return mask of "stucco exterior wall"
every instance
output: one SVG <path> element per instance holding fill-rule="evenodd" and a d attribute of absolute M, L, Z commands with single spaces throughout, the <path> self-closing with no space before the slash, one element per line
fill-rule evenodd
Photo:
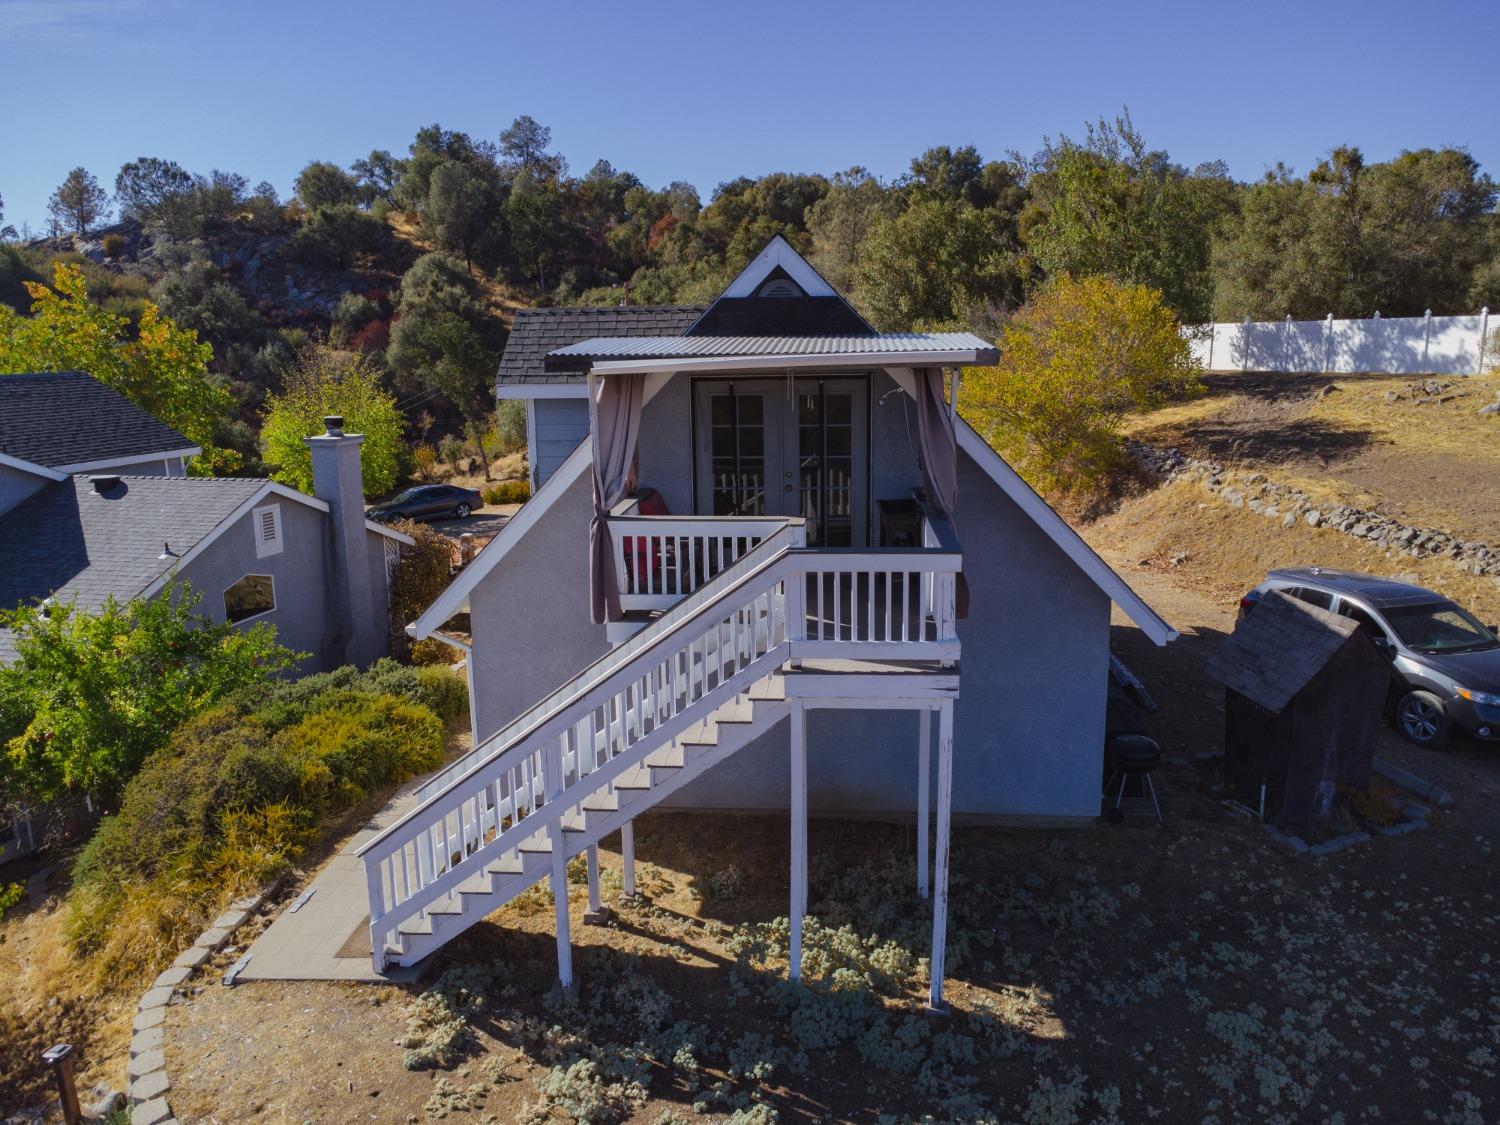
<path fill-rule="evenodd" d="M 971 614 L 958 625 L 963 647 L 961 697 L 955 709 L 954 810 L 958 815 L 1090 820 L 1099 813 L 1110 601 L 966 455 L 960 454 L 960 502 L 956 520 L 972 595 Z M 492 733 L 607 650 L 604 630 L 588 622 L 586 535 L 591 506 L 587 476 L 581 476 L 471 594 L 476 712 L 481 736 Z M 809 806 L 816 812 L 911 815 L 915 806 L 918 720 L 914 712 L 812 711 L 809 716 Z M 788 806 L 788 734 L 784 722 L 676 795 L 670 807 L 772 810 Z M 679 377 L 651 399 L 642 413 L 640 484 L 658 488 L 674 513 L 692 511 L 688 380 Z M 878 405 L 880 396 L 896 385 L 882 373 L 871 380 L 872 497 L 907 496 L 920 479 L 915 457 L 914 405 L 903 415 L 899 393 Z"/>
<path fill-rule="evenodd" d="M 270 501 L 280 505 L 284 544 L 282 552 L 257 559 L 251 512 L 240 518 L 202 553 L 188 563 L 178 575 L 204 596 L 198 609 L 217 622 L 225 621 L 224 591 L 246 574 L 263 574 L 272 577 L 276 606 L 272 612 L 244 621 L 244 628 L 263 621 L 275 626 L 279 643 L 309 656 L 295 669 L 298 674 L 327 670 L 335 663 L 327 651 L 325 633 L 331 621 L 328 587 L 331 563 L 326 516 L 304 505 L 282 499 Z"/>
<path fill-rule="evenodd" d="M 0 464 L 0 514 L 6 513 L 49 482 L 48 479 L 29 472 Z"/>
<path fill-rule="evenodd" d="M 604 627 L 590 623 L 587 596 L 587 532 L 592 506 L 589 478 L 583 473 L 499 565 L 471 593 L 469 601 L 474 643 L 472 656 L 475 720 L 480 738 L 487 737 L 578 672 L 608 649 Z"/>

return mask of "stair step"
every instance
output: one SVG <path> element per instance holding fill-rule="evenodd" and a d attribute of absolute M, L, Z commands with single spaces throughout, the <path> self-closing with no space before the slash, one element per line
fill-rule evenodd
<path fill-rule="evenodd" d="M 779 676 L 769 676 L 752 684 L 746 694 L 751 701 L 784 701 L 786 697 L 784 680 Z"/>
<path fill-rule="evenodd" d="M 615 780 L 616 791 L 637 793 L 648 790 L 653 786 L 649 768 L 642 766 L 637 766 L 623 771 Z"/>
<path fill-rule="evenodd" d="M 486 873 L 499 876 L 513 875 L 522 873 L 525 867 L 524 862 L 518 854 L 512 854 L 490 862 L 485 869 Z"/>
<path fill-rule="evenodd" d="M 645 758 L 645 764 L 654 768 L 681 768 L 685 761 L 685 751 L 681 745 L 675 743 L 656 749 Z"/>
<path fill-rule="evenodd" d="M 693 725 L 688 728 L 677 738 L 676 742 L 708 746 L 716 746 L 719 740 L 717 722 L 710 720 Z"/>
<path fill-rule="evenodd" d="M 737 723 L 744 724 L 753 722 L 754 718 L 753 703 L 747 698 L 737 696 L 716 709 L 711 716 L 714 721 L 720 723 Z"/>
<path fill-rule="evenodd" d="M 617 812 L 621 804 L 618 795 L 612 792 L 600 792 L 587 797 L 581 802 L 581 806 L 585 812 Z"/>

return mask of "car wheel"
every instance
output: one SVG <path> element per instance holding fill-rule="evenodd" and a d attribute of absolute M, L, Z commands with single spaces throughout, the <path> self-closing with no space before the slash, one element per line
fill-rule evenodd
<path fill-rule="evenodd" d="M 467 518 L 471 513 L 471 507 L 466 503 L 461 503 L 455 507 L 454 513 L 456 518 L 463 519 Z"/>
<path fill-rule="evenodd" d="M 1396 719 L 1398 730 L 1410 741 L 1417 745 L 1429 748 L 1440 748 L 1446 744 L 1449 737 L 1450 721 L 1442 700 L 1432 693 L 1418 690 L 1407 693 L 1399 702 L 1396 709 Z"/>

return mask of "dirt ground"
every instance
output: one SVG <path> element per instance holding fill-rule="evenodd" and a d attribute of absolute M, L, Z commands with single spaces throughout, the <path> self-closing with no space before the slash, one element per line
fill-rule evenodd
<path fill-rule="evenodd" d="M 1417 403 L 1411 388 L 1417 377 L 1377 375 L 1296 375 L 1251 373 L 1207 375 L 1208 396 L 1131 419 L 1130 435 L 1161 446 L 1173 445 L 1192 455 L 1257 468 L 1313 493 L 1379 511 L 1419 526 L 1431 526 L 1492 543 L 1500 538 L 1500 415 L 1479 416 L 1476 411 L 1500 393 L 1500 375 L 1443 378 L 1450 401 Z"/>
<path fill-rule="evenodd" d="M 1202 661 L 1232 627 L 1234 600 L 1212 577 L 1149 567 L 1103 543 L 1107 556 L 1184 636 L 1162 649 L 1117 617 L 1114 645 L 1163 706 L 1150 722 L 1170 759 L 1157 776 L 1168 819 L 1068 831 L 969 829 L 955 833 L 950 981 L 952 1042 L 971 1046 L 973 1057 L 941 1073 L 980 1102 L 955 1100 L 862 1042 L 808 1050 L 806 1073 L 786 1064 L 787 1037 L 802 1034 L 775 983 L 779 963 L 747 977 L 736 965 L 737 937 L 786 912 L 787 826 L 784 817 L 651 817 L 640 822 L 637 847 L 650 904 L 623 909 L 609 928 L 581 926 L 583 887 L 571 889 L 581 1009 L 550 1007 L 544 997 L 555 972 L 549 900 L 539 893 L 499 912 L 447 951 L 431 975 L 458 964 L 502 968 L 506 983 L 477 1017 L 466 1056 L 448 1069 L 405 1070 L 401 1047 L 415 990 L 330 984 L 209 986 L 169 1011 L 168 1060 L 182 1121 L 628 1120 L 654 1123 L 728 1117 L 704 1091 L 736 1090 L 788 1121 L 938 1119 L 1027 1121 L 1485 1121 L 1500 1113 L 1500 979 L 1489 949 L 1497 921 L 1493 846 L 1500 829 L 1500 756 L 1473 745 L 1423 753 L 1383 731 L 1378 753 L 1456 794 L 1456 807 L 1432 812 L 1430 829 L 1376 840 L 1323 859 L 1299 857 L 1220 805 L 1215 764 L 1195 758 L 1222 748 L 1220 691 L 1202 677 Z M 913 844 L 909 827 L 817 821 L 812 825 L 813 914 L 869 937 L 897 935 L 921 955 L 921 904 L 880 882 L 877 868 L 908 878 Z M 595 1008 L 630 1014 L 652 1004 L 666 1004 L 663 1028 L 703 1024 L 733 1048 L 692 1068 L 656 1059 L 639 1096 L 590 1109 L 548 1098 L 543 1088 L 573 1056 L 634 1033 L 596 1030 L 584 1041 L 571 1028 Z M 920 966 L 886 1003 L 890 1034 L 913 1023 L 925 970 Z M 743 876 L 743 893 L 726 900 L 712 890 L 731 865 Z M 775 1064 L 747 1072 L 740 1049 L 748 1042 Z M 617 886 L 612 840 L 605 850 L 606 890 Z"/>

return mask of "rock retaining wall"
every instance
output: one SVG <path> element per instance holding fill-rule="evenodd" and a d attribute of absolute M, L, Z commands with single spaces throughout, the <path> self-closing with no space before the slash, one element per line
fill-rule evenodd
<path fill-rule="evenodd" d="M 1216 462 L 1192 458 L 1174 448 L 1162 449 L 1138 442 L 1128 442 L 1127 449 L 1142 466 L 1167 482 L 1182 480 L 1193 482 L 1231 506 L 1245 509 L 1289 529 L 1300 520 L 1313 527 L 1329 529 L 1370 543 L 1382 549 L 1416 558 L 1446 558 L 1466 573 L 1500 578 L 1500 549 L 1478 542 L 1464 540 L 1440 530 L 1410 526 L 1382 514 L 1345 505 L 1322 507 L 1297 488 L 1271 481 L 1261 472 L 1231 470 Z"/>

